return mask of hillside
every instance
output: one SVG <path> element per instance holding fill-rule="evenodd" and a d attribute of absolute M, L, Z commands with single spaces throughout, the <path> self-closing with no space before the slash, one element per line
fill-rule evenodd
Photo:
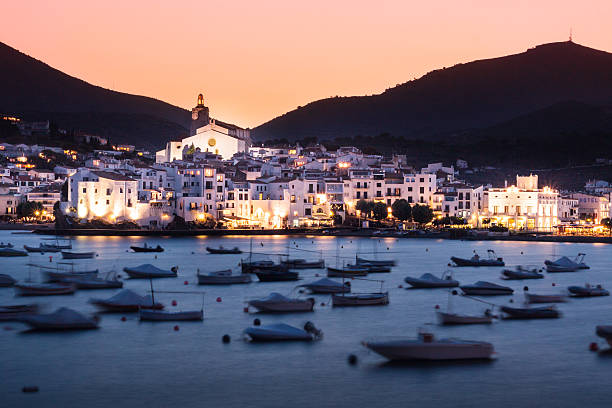
<path fill-rule="evenodd" d="M 582 46 L 572 42 L 562 42 L 541 45 L 522 53 L 503 57 L 476 61 L 434 71 L 420 78 L 392 88 L 379 95 L 329 98 L 317 101 L 278 117 L 255 128 L 252 133 L 256 140 L 286 137 L 297 139 L 308 137 L 327 139 L 344 136 L 389 134 L 410 139 L 435 140 L 451 140 L 458 132 L 486 128 L 561 102 L 572 101 L 599 106 L 612 106 L 612 54 Z"/>
<path fill-rule="evenodd" d="M 108 137 L 114 141 L 134 144 L 149 147 L 162 147 L 168 140 L 187 133 L 190 121 L 190 113 L 186 110 L 152 98 L 113 91 L 93 85 L 68 75 L 18 51 L 0 42 L 0 76 L 4 79 L 0 96 L 0 113 L 13 114 L 29 120 L 50 119 L 56 122 L 60 127 L 88 132 Z"/>

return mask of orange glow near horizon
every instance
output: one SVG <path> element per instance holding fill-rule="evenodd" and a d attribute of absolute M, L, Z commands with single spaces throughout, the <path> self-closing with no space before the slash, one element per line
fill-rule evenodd
<path fill-rule="evenodd" d="M 571 26 L 576 43 L 612 52 L 611 0 L 596 0 L 586 3 L 558 0 L 495 2 L 481 0 L 422 2 L 398 1 L 314 1 L 302 3 L 276 0 L 258 2 L 133 0 L 129 1 L 84 2 L 74 0 L 32 1 L 4 2 L 0 19 L 0 41 L 69 74 L 105 88 L 152 97 L 189 109 L 193 107 L 201 91 L 213 117 L 247 127 L 253 127 L 314 100 L 326 97 L 375 94 L 436 69 L 474 60 L 522 52 L 538 44 L 567 40 Z"/>

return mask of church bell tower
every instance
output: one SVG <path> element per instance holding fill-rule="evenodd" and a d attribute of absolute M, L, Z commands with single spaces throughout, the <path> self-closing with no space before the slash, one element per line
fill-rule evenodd
<path fill-rule="evenodd" d="M 190 129 L 190 137 L 196 134 L 197 129 L 205 126 L 209 124 L 210 119 L 209 114 L 209 108 L 204 105 L 204 101 L 203 94 L 198 94 L 198 100 L 197 105 L 192 110 L 192 119 Z"/>

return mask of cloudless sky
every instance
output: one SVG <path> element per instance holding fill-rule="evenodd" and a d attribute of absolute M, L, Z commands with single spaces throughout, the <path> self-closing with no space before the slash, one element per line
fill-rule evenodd
<path fill-rule="evenodd" d="M 154 97 L 188 109 L 195 105 L 197 94 L 202 92 L 213 117 L 247 127 L 253 127 L 306 103 L 323 97 L 374 94 L 439 68 L 463 62 L 521 52 L 538 44 L 567 40 L 571 26 L 577 43 L 612 52 L 612 0 L 455 1 L 313 0 L 301 2 L 289 0 L 230 1 L 202 0 L 116 0 L 94 1 L 72 0 L 3 0 L 0 4 L 0 41 L 67 73 L 96 85 L 120 91 Z"/>

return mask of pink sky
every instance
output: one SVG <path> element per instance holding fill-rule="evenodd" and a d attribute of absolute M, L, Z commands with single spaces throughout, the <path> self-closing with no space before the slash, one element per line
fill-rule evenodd
<path fill-rule="evenodd" d="M 537 44 L 566 40 L 572 26 L 575 42 L 612 52 L 612 0 L 574 1 L 407 1 L 293 1 L 133 0 L 92 2 L 79 0 L 33 1 L 4 1 L 0 15 L 0 41 L 67 73 L 106 88 L 154 97 L 185 108 L 192 108 L 200 91 L 213 116 L 246 127 L 253 127 L 308 102 L 325 97 L 381 93 L 387 88 L 422 75 L 431 70 L 457 63 L 521 52 Z"/>

